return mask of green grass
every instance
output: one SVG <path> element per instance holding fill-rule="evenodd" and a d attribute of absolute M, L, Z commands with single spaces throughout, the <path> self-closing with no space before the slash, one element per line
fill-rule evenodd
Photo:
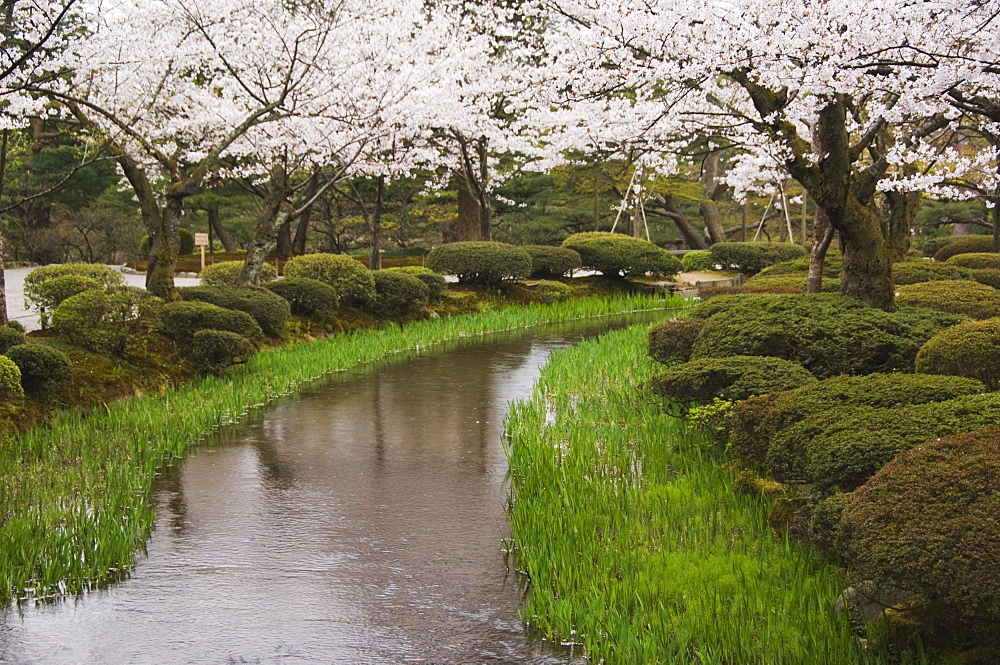
<path fill-rule="evenodd" d="M 860 649 L 846 622 L 836 617 L 832 607 L 845 584 L 838 569 L 824 565 L 818 554 L 768 529 L 766 501 L 733 493 L 731 472 L 714 456 L 707 441 L 665 410 L 641 384 L 654 372 L 654 363 L 645 356 L 646 327 L 636 326 L 555 354 L 546 368 L 531 400 L 513 406 L 507 424 L 512 499 L 509 508 L 512 560 L 531 582 L 522 618 L 549 640 L 581 644 L 592 663 L 687 663 L 741 665 L 823 665 L 880 662 Z"/>
<path fill-rule="evenodd" d="M 683 301 L 634 296 L 609 299 L 573 300 L 553 305 L 515 308 L 338 335 L 311 343 L 262 352 L 227 379 L 210 378 L 190 383 L 163 395 L 132 398 L 86 412 L 65 411 L 46 424 L 20 436 L 0 442 L 0 586 L 9 597 L 35 597 L 74 592 L 125 576 L 155 523 L 150 489 L 158 471 L 214 430 L 240 422 L 251 410 L 261 407 L 331 373 L 425 349 L 444 342 L 468 340 L 486 334 L 555 322 L 640 310 L 684 306 Z"/>

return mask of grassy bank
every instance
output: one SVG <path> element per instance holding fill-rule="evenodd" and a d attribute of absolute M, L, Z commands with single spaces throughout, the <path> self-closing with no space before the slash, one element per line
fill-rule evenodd
<path fill-rule="evenodd" d="M 663 410 L 640 385 L 655 369 L 645 353 L 646 328 L 635 326 L 553 355 L 531 400 L 514 406 L 507 424 L 513 500 L 510 512 L 515 566 L 530 578 L 530 592 L 523 617 L 550 639 L 581 644 L 592 662 L 822 665 L 879 662 L 859 648 L 846 623 L 834 617 L 833 606 L 844 584 L 839 574 L 806 549 L 774 533 L 767 526 L 768 508 L 760 499 L 737 495 L 732 490 L 732 476 L 708 450 L 705 441 Z"/>
<path fill-rule="evenodd" d="M 162 395 L 131 398 L 86 412 L 70 411 L 0 446 L 0 581 L 7 594 L 19 597 L 69 593 L 127 574 L 136 553 L 148 537 L 154 522 L 150 491 L 156 472 L 213 430 L 238 422 L 248 413 L 329 373 L 392 357 L 405 351 L 418 351 L 442 342 L 548 323 L 644 309 L 682 306 L 682 301 L 633 296 L 616 298 L 571 300 L 553 305 L 512 308 L 338 335 L 308 343 L 261 352 L 229 379 L 211 378 L 189 383 Z"/>

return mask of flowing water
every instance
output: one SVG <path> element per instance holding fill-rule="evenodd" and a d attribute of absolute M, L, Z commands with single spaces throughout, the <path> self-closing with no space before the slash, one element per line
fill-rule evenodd
<path fill-rule="evenodd" d="M 156 489 L 157 520 L 155 533 L 126 583 L 51 604 L 24 604 L 9 609 L 0 625 L 0 663 L 114 664 L 137 663 L 535 663 L 568 663 L 575 659 L 569 651 L 527 637 L 517 614 L 523 583 L 507 565 L 503 552 L 506 461 L 501 443 L 502 423 L 510 402 L 527 396 L 549 352 L 622 323 L 609 321 L 544 328 L 528 336 L 484 338 L 482 342 L 351 373 L 264 412 L 249 423 L 215 437 L 164 474 Z"/>

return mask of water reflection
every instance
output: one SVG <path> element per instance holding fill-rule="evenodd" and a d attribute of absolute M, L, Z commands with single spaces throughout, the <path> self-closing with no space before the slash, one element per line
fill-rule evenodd
<path fill-rule="evenodd" d="M 529 395 L 538 368 L 552 349 L 577 341 L 583 333 L 565 329 L 528 338 L 497 339 L 348 376 L 272 409 L 256 421 L 220 436 L 163 477 L 156 491 L 158 516 L 155 534 L 127 583 L 62 603 L 14 608 L 0 626 L 0 663 L 566 663 L 571 656 L 526 639 L 517 615 L 521 592 L 502 557 L 505 458 L 500 444 L 501 426 L 510 401 Z"/>

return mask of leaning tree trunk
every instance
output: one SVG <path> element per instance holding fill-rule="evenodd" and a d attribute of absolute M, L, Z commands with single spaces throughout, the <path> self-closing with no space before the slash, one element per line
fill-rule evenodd
<path fill-rule="evenodd" d="M 718 180 L 720 165 L 720 155 L 719 151 L 713 151 L 706 158 L 704 164 L 704 200 L 700 204 L 700 210 L 712 243 L 726 242 L 727 239 L 717 201 L 726 188 Z"/>
<path fill-rule="evenodd" d="M 254 235 L 248 245 L 246 257 L 237 281 L 237 285 L 251 285 L 260 283 L 261 268 L 268 255 L 275 248 L 277 231 L 288 220 L 289 212 L 286 202 L 287 190 L 287 175 L 282 165 L 276 165 L 271 168 L 270 179 L 270 190 L 263 200 L 256 221 Z"/>
<path fill-rule="evenodd" d="M 699 250 L 707 250 L 710 246 L 703 234 L 698 230 L 680 210 L 674 195 L 668 194 L 660 196 L 655 209 L 662 209 L 662 215 L 670 218 L 675 224 L 690 249 Z"/>
<path fill-rule="evenodd" d="M 210 226 L 213 231 L 215 236 L 220 242 L 227 253 L 235 252 L 238 248 L 228 232 L 222 224 L 219 209 L 218 203 L 213 203 L 207 210 L 208 218 Z"/>
<path fill-rule="evenodd" d="M 826 255 L 834 234 L 834 230 L 830 225 L 825 211 L 817 205 L 814 220 L 814 227 L 813 232 L 814 242 L 811 249 L 806 289 L 806 293 L 820 293 L 822 288 L 823 271 Z"/>
<path fill-rule="evenodd" d="M 373 211 L 369 219 L 370 245 L 370 252 L 369 267 L 372 271 L 381 269 L 381 219 L 383 210 L 384 190 L 384 176 L 379 176 L 377 180 L 376 197 Z"/>

